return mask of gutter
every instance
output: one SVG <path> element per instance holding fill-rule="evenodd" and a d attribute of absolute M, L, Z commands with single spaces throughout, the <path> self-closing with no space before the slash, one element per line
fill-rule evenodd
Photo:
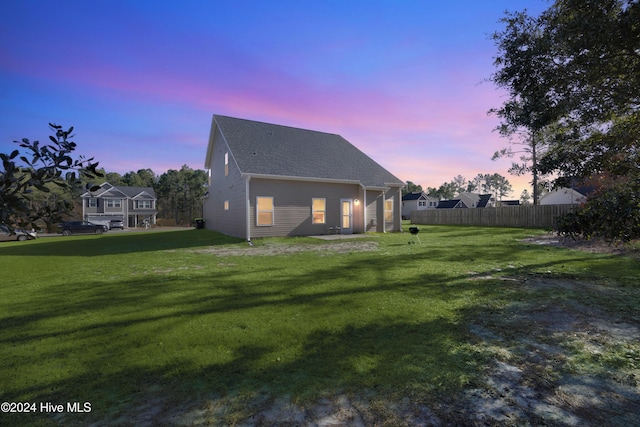
<path fill-rule="evenodd" d="M 360 181 L 358 180 L 335 179 L 329 178 L 317 178 L 313 177 L 293 176 L 276 175 L 266 174 L 243 173 L 242 172 L 241 176 L 248 178 L 268 179 L 277 180 L 295 181 L 314 182 L 333 183 L 344 184 L 351 184 L 362 185 Z"/>

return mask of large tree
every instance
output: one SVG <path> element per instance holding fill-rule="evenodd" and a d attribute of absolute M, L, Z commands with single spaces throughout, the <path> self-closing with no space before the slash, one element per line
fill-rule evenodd
<path fill-rule="evenodd" d="M 136 172 L 132 171 L 128 172 L 122 176 L 122 181 L 124 185 L 134 187 L 154 187 L 157 182 L 158 182 L 158 178 L 155 173 L 151 169 L 147 168 L 148 169 L 141 169 Z"/>
<path fill-rule="evenodd" d="M 158 199 L 158 209 L 160 218 L 174 219 L 177 224 L 187 224 L 192 223 L 193 219 L 202 215 L 202 211 L 203 199 L 206 191 L 207 179 L 207 173 L 203 170 L 195 170 L 184 164 L 180 170 L 169 170 L 160 176 L 157 183 L 154 187 L 156 191 Z"/>
<path fill-rule="evenodd" d="M 509 172 L 515 175 L 532 174 L 533 203 L 538 204 L 539 159 L 546 146 L 543 135 L 545 128 L 555 122 L 561 110 L 561 105 L 553 88 L 555 77 L 554 68 L 555 64 L 549 53 L 551 48 L 546 33 L 545 20 L 541 17 L 531 17 L 526 12 L 509 13 L 502 21 L 506 26 L 503 30 L 492 35 L 498 49 L 498 55 L 494 60 L 497 70 L 490 78 L 499 87 L 507 91 L 508 96 L 501 107 L 491 109 L 488 113 L 497 115 L 502 121 L 497 129 L 501 135 L 508 138 L 512 145 L 494 153 L 493 159 L 504 157 L 518 157 L 519 161 L 513 162 Z"/>
<path fill-rule="evenodd" d="M 627 187 L 636 185 L 640 178 L 640 5 L 638 0 L 557 0 L 538 17 L 531 17 L 525 12 L 510 14 L 505 18 L 506 29 L 494 35 L 500 52 L 496 62 L 498 70 L 493 77 L 494 82 L 508 90 L 509 96 L 503 107 L 494 110 L 503 120 L 503 126 L 519 125 L 533 142 L 543 144 L 544 151 L 531 160 L 534 172 L 556 175 L 556 185 L 566 185 L 578 181 L 596 183 L 597 191 L 588 198 L 586 208 L 592 209 L 589 218 L 607 217 L 607 212 L 599 212 L 607 205 L 610 211 L 618 209 L 610 203 L 628 199 L 618 183 L 627 182 Z M 631 234 L 595 230 L 597 222 L 583 221 L 581 226 L 592 227 L 582 235 L 602 235 L 606 237 L 628 239 Z M 638 214 L 638 208 L 629 209 L 627 204 L 617 212 L 626 212 L 631 223 L 636 220 L 630 217 Z"/>
<path fill-rule="evenodd" d="M 553 50 L 553 59 L 563 65 L 555 72 L 560 76 L 556 79 L 555 90 L 563 95 L 565 110 L 561 120 L 556 124 L 549 154 L 541 162 L 541 169 L 551 172 L 559 172 L 567 178 L 591 178 L 603 173 L 619 176 L 626 176 L 637 172 L 640 165 L 638 154 L 640 131 L 640 10 L 639 1 L 613 0 L 566 0 L 556 2 L 543 16 L 548 27 Z"/>
<path fill-rule="evenodd" d="M 413 183 L 412 181 L 406 181 L 406 185 L 404 186 L 402 190 L 402 194 L 404 195 L 412 193 L 422 192 L 423 190 L 421 185 Z"/>
<path fill-rule="evenodd" d="M 69 199 L 70 191 L 83 180 L 97 178 L 102 174 L 96 170 L 98 163 L 81 155 L 73 158 L 77 145 L 71 140 L 73 127 L 65 131 L 61 126 L 49 123 L 49 127 L 54 133 L 46 144 L 24 138 L 20 141 L 13 141 L 21 147 L 10 153 L 0 153 L 3 168 L 0 172 L 0 222 L 12 228 L 17 227 L 36 228 L 38 221 L 42 221 L 48 226 L 62 219 L 73 207 L 73 203 Z M 44 194 L 54 194 L 49 198 L 40 196 Z M 64 191 L 54 192 L 55 186 Z M 39 197 L 34 197 L 34 193 L 40 193 Z M 87 188 L 92 187 L 88 183 Z"/>

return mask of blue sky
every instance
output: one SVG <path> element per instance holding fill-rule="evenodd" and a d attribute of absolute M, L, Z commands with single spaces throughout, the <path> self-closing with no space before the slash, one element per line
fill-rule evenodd
<path fill-rule="evenodd" d="M 103 168 L 121 173 L 150 167 L 159 174 L 186 164 L 193 168 L 203 168 L 212 114 L 220 114 L 340 134 L 400 178 L 434 188 L 460 174 L 469 179 L 480 173 L 501 173 L 512 182 L 516 199 L 529 180 L 508 175 L 510 160 L 490 161 L 493 152 L 509 144 L 493 130 L 499 122 L 486 111 L 501 104 L 504 95 L 489 82 L 496 50 L 488 35 L 498 29 L 505 10 L 527 10 L 536 14 L 550 5 L 542 0 L 507 1 L 503 0 L 442 2 L 428 1 L 133 1 L 24 1 L 2 2 L 3 24 L 0 28 L 0 152 L 12 151 L 15 139 L 48 140 L 48 122 L 74 127 L 79 154 L 95 157 Z"/>

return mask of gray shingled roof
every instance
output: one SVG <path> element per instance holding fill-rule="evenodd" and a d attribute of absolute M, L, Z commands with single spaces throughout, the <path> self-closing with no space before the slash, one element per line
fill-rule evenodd
<path fill-rule="evenodd" d="M 320 179 L 358 181 L 368 187 L 384 187 L 390 184 L 399 185 L 404 183 L 342 137 L 338 135 L 218 115 L 214 115 L 214 121 L 230 148 L 230 152 L 242 173 Z"/>
<path fill-rule="evenodd" d="M 114 186 L 110 184 L 111 188 L 104 191 L 89 192 L 85 192 L 81 197 L 92 197 L 96 194 L 100 196 L 110 195 L 110 192 L 118 191 L 126 195 L 127 197 L 132 198 L 143 192 L 146 192 L 154 198 L 156 198 L 154 189 L 150 187 L 140 187 L 118 186 Z M 108 183 L 104 183 L 100 186 L 102 186 Z M 113 196 L 117 196 L 114 192 Z"/>
<path fill-rule="evenodd" d="M 132 198 L 143 192 L 145 192 L 152 196 L 154 198 L 156 198 L 154 189 L 150 187 L 137 187 L 119 186 L 115 186 L 115 188 L 121 191 L 127 195 L 128 197 Z"/>
<path fill-rule="evenodd" d="M 403 201 L 417 200 L 421 198 L 424 194 L 423 192 L 413 192 L 405 195 L 402 198 Z"/>

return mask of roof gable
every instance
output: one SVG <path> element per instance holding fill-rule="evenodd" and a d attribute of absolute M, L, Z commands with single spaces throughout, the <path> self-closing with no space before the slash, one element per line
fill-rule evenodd
<path fill-rule="evenodd" d="M 441 209 L 464 208 L 468 207 L 459 199 L 452 199 L 448 200 L 441 200 L 436 208 Z"/>
<path fill-rule="evenodd" d="M 231 154 L 242 174 L 350 181 L 358 182 L 367 187 L 403 186 L 404 183 L 346 140 L 339 135 L 222 116 L 214 115 L 210 140 L 210 144 L 217 135 L 212 135 L 217 129 L 229 147 Z"/>
<path fill-rule="evenodd" d="M 417 200 L 421 199 L 426 200 L 426 195 L 422 192 L 414 192 L 404 195 L 402 198 L 403 201 Z"/>
<path fill-rule="evenodd" d="M 94 198 L 92 197 L 111 198 L 133 198 L 146 195 L 146 198 L 156 198 L 154 188 L 147 187 L 114 186 L 106 182 L 100 185 L 101 189 L 94 192 L 87 191 L 80 196 L 83 197 L 87 197 Z"/>

